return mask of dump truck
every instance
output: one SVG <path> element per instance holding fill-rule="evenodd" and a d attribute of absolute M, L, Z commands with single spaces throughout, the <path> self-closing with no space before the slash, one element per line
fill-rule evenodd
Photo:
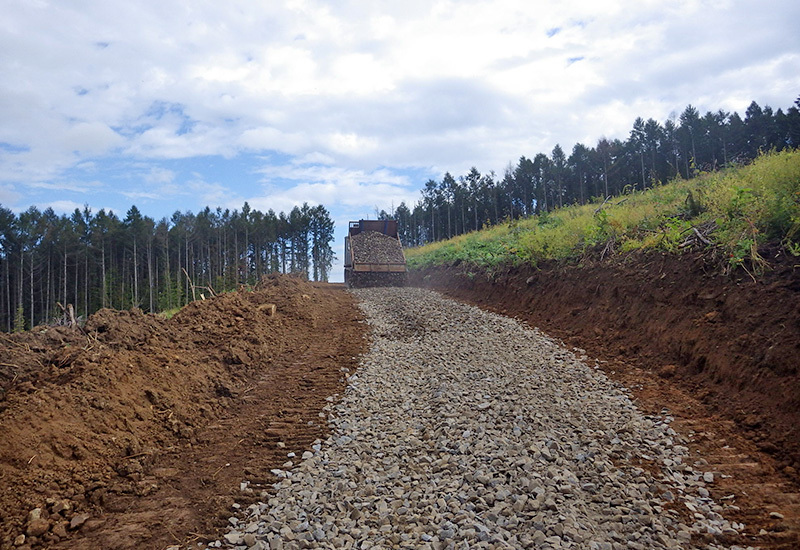
<path fill-rule="evenodd" d="M 344 271 L 344 279 L 346 286 L 355 288 L 378 286 L 405 286 L 407 278 L 406 263 L 398 233 L 397 220 L 360 220 L 349 222 L 348 234 L 345 238 Z"/>

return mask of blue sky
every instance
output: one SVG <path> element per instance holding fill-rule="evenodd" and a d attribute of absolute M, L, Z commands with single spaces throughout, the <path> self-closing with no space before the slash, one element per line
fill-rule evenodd
<path fill-rule="evenodd" d="M 636 116 L 665 121 L 691 103 L 701 111 L 721 109 L 743 113 L 750 101 L 786 109 L 800 94 L 800 3 L 792 0 L 561 1 L 362 1 L 212 2 L 16 0 L 3 2 L 0 48 L 0 204 L 19 212 L 32 205 L 65 213 L 85 204 L 123 214 L 133 205 L 157 220 L 177 210 L 198 211 L 206 206 L 239 209 L 245 200 L 258 210 L 287 210 L 302 202 L 323 203 L 337 223 L 337 252 L 348 220 L 374 216 L 375 209 L 416 201 L 427 178 L 440 179 L 444 171 L 463 175 L 472 166 L 499 174 L 520 156 L 550 151 L 557 142 L 567 149 L 579 141 L 593 146 L 600 137 L 626 138 Z"/>

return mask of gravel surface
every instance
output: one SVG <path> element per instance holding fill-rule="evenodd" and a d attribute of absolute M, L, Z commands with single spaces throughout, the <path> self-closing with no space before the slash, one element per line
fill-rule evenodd
<path fill-rule="evenodd" d="M 723 519 L 724 508 L 708 498 L 707 484 L 713 483 L 713 473 L 688 463 L 688 452 L 669 425 L 670 417 L 644 417 L 633 405 L 625 390 L 607 379 L 603 373 L 556 342 L 514 320 L 466 306 L 421 289 L 374 288 L 355 291 L 372 328 L 373 344 L 357 373 L 351 374 L 345 395 L 330 400 L 332 436 L 308 450 L 287 450 L 287 462 L 277 474 L 276 493 L 265 502 L 238 511 L 231 519 L 231 532 L 208 547 L 270 548 L 412 548 L 431 549 L 502 548 L 581 549 L 722 548 L 713 542 L 721 535 L 733 535 L 743 527 Z"/>
<path fill-rule="evenodd" d="M 365 231 L 350 237 L 351 241 L 351 245 L 354 255 L 354 261 L 357 263 L 404 263 L 405 260 L 401 245 L 397 238 L 391 237 L 376 231 Z"/>

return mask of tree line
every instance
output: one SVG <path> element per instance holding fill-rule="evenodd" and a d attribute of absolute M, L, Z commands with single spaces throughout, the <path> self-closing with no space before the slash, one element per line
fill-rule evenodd
<path fill-rule="evenodd" d="M 401 241 L 409 247 L 448 238 L 505 220 L 547 212 L 565 205 L 590 201 L 632 190 L 640 190 L 676 178 L 691 178 L 701 171 L 712 171 L 725 166 L 750 162 L 762 151 L 796 148 L 800 145 L 800 96 L 787 111 L 760 106 L 754 101 L 748 106 L 743 119 L 738 113 L 719 110 L 702 114 L 690 104 L 678 117 L 671 117 L 663 123 L 650 119 L 637 118 L 626 140 L 601 138 L 593 148 L 577 142 L 568 154 L 557 143 L 550 154 L 539 153 L 531 158 L 522 155 L 515 166 L 510 163 L 501 178 L 493 171 L 482 174 L 474 166 L 466 175 L 455 177 L 448 172 L 441 181 L 428 180 L 421 192 L 421 199 L 411 207 L 402 202 L 393 212 L 380 211 L 379 218 L 397 218 Z"/>
<path fill-rule="evenodd" d="M 68 304 L 73 306 L 76 316 L 83 317 L 105 307 L 121 309 L 137 307 L 147 312 L 156 312 L 179 307 L 200 296 L 229 290 L 258 281 L 262 275 L 273 272 L 305 274 L 317 281 L 327 281 L 334 256 L 330 245 L 335 225 L 325 207 L 305 205 L 293 208 L 288 214 L 253 210 L 246 202 L 240 210 L 205 209 L 197 214 L 177 211 L 170 217 L 157 221 L 142 214 L 136 206 L 131 207 L 124 218 L 102 209 L 94 215 L 88 206 L 69 215 L 57 215 L 51 208 L 41 211 L 34 206 L 18 215 L 0 206 L 0 330 L 12 331 L 55 322 L 62 317 Z"/>

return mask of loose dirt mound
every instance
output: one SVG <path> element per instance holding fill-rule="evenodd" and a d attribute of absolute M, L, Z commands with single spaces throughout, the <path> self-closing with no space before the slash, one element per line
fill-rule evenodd
<path fill-rule="evenodd" d="M 763 252 L 773 266 L 757 284 L 743 272 L 737 277 L 721 276 L 718 262 L 703 254 L 667 255 L 635 255 L 577 266 L 518 267 L 491 274 L 463 265 L 411 273 L 411 283 L 436 288 L 451 296 L 520 318 L 606 361 L 602 365 L 608 374 L 632 388 L 642 407 L 657 414 L 663 407 L 669 408 L 697 444 L 697 452 L 714 454 L 701 459 L 722 462 L 735 483 L 727 488 L 748 500 L 749 511 L 740 519 L 751 526 L 754 542 L 766 547 L 795 548 L 800 527 L 800 492 L 797 487 L 800 450 L 800 265 L 775 250 Z M 785 521 L 768 517 L 768 510 L 787 509 Z M 762 526 L 767 534 L 756 536 Z"/>
<path fill-rule="evenodd" d="M 27 333 L 3 337 L 0 355 L 0 474 L 3 490 L 0 494 L 0 546 L 5 548 L 22 541 L 22 548 L 51 547 L 152 548 L 185 542 L 191 532 L 195 539 L 214 538 L 235 499 L 246 503 L 272 482 L 269 470 L 285 462 L 287 452 L 301 450 L 326 431 L 318 415 L 327 397 L 343 388 L 341 368 L 353 369 L 365 342 L 359 314 L 347 292 L 333 285 L 314 285 L 295 278 L 273 277 L 264 279 L 253 292 L 244 290 L 188 305 L 170 320 L 134 311 L 102 310 L 88 320 L 84 333 L 63 327 L 40 327 Z M 251 484 L 241 492 L 240 482 L 246 480 Z"/>

